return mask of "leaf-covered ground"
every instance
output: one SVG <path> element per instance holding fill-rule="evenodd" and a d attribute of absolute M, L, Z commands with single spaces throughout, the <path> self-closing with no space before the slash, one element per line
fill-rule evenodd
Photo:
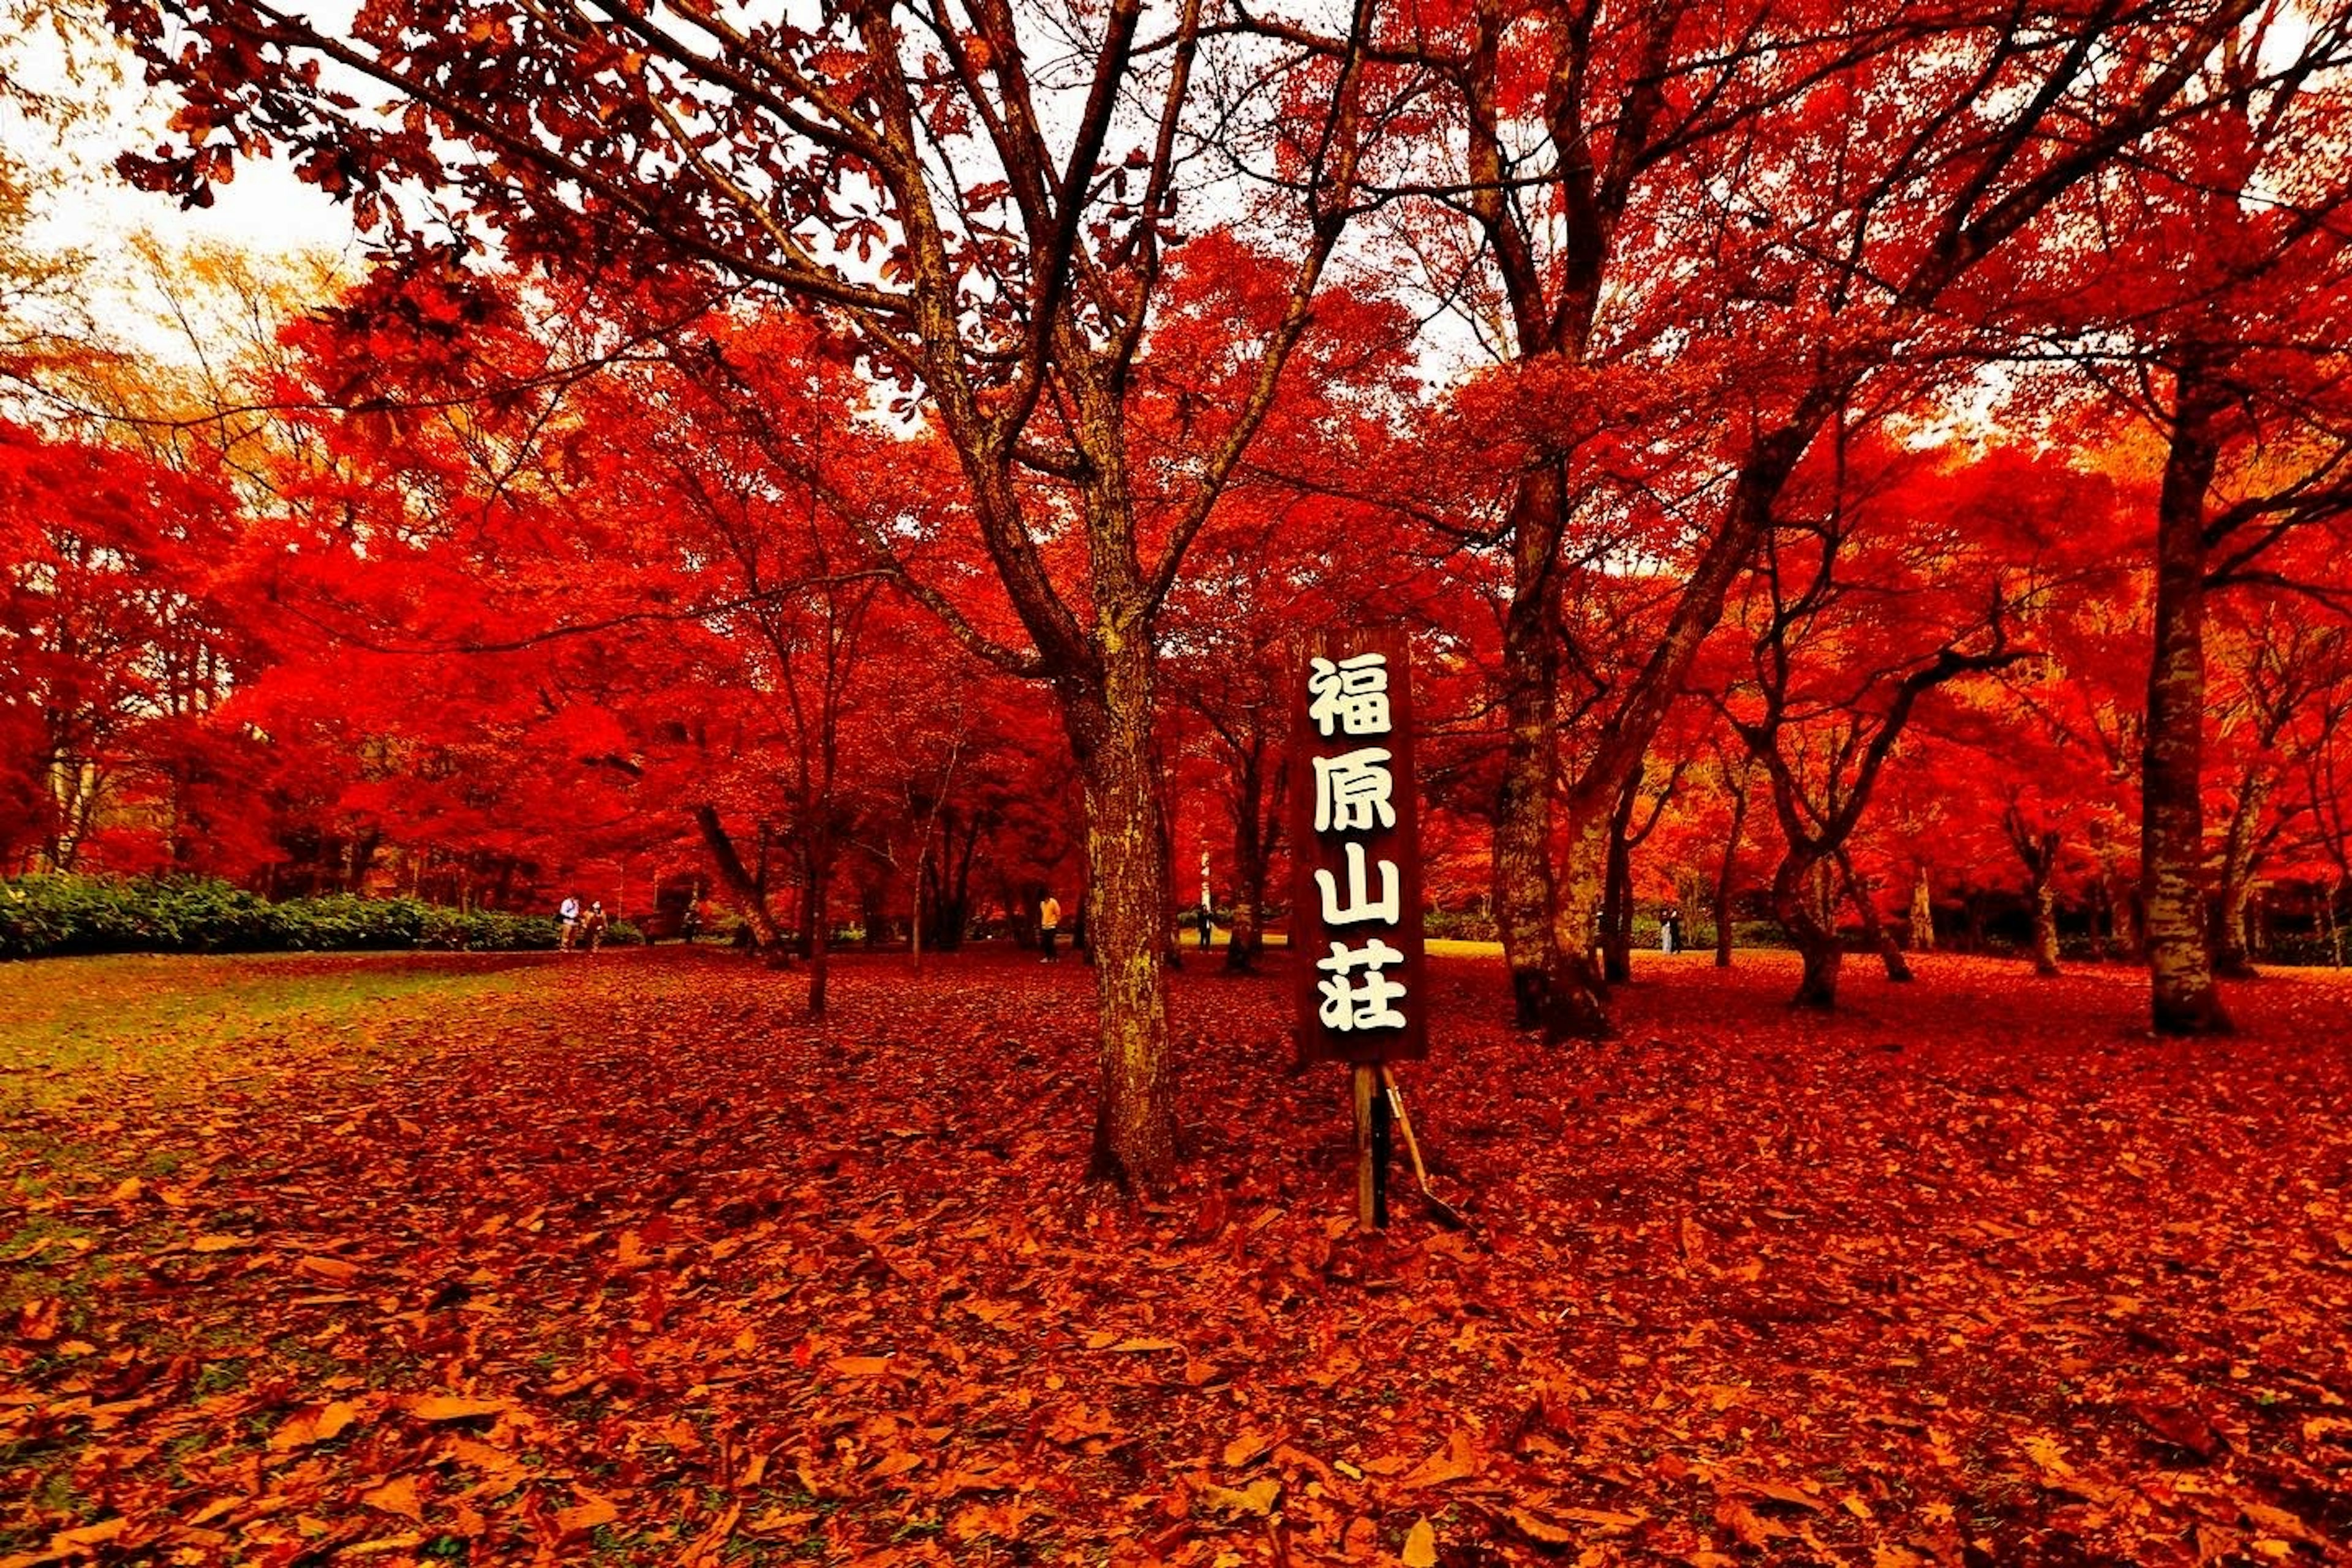
<path fill-rule="evenodd" d="M 2058 1563 L 2343 1561 L 2352 1538 L 2352 980 L 2282 974 L 2231 992 L 2241 1038 L 2182 1046 L 2146 1038 L 2136 977 L 2118 971 L 2036 984 L 2013 963 L 1933 959 L 1912 988 L 1853 973 L 1847 1012 L 1824 1020 L 1788 1013 L 1786 961 L 1643 958 L 1616 1042 L 1555 1055 L 1496 1026 L 1500 974 L 1491 960 L 1437 963 L 1437 1058 L 1402 1075 L 1444 1193 L 1473 1215 L 1468 1235 L 1435 1229 L 1405 1194 L 1389 1234 L 1354 1234 L 1339 1074 L 1287 1074 L 1286 976 L 1236 983 L 1195 966 L 1178 981 L 1190 1160 L 1172 1202 L 1138 1208 L 1081 1186 L 1092 1079 L 1087 972 L 972 953 L 912 974 L 903 956 L 845 961 L 830 1020 L 805 1025 L 801 979 L 680 952 L 537 958 L 502 968 L 425 959 L 139 961 L 14 966 L 0 975 L 0 1086 L 7 1214 L 0 1218 L 0 1563 Z M 295 974 L 328 999 L 264 1005 Z M 110 1029 L 154 1048 L 87 1049 Z M 154 1024 L 158 988 L 187 999 Z"/>

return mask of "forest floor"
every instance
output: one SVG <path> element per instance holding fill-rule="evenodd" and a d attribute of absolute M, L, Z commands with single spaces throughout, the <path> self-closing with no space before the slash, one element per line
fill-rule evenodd
<path fill-rule="evenodd" d="M 1502 974 L 1491 959 L 1433 963 L 1433 1059 L 1400 1072 L 1443 1193 L 1472 1216 L 1467 1233 L 1436 1229 L 1405 1189 L 1388 1233 L 1354 1232 L 1341 1075 L 1286 1072 L 1287 974 L 1234 982 L 1195 962 L 1176 982 L 1188 1158 L 1170 1200 L 1139 1206 L 1083 1186 L 1093 1079 L 1088 972 L 1002 953 L 842 959 L 829 1019 L 806 1023 L 802 976 L 679 949 L 482 960 L 419 957 L 84 960 L 0 967 L 0 1563 L 1647 1563 L 2056 1564 L 2346 1562 L 2352 1529 L 2352 979 L 2281 972 L 2228 993 L 2246 1032 L 2224 1043 L 2147 1038 L 2139 977 L 2118 969 L 2037 983 L 2018 963 L 1934 957 L 1909 988 L 1853 965 L 1839 1014 L 1791 1015 L 1787 958 L 1640 955 L 1615 1041 L 1554 1053 L 1500 1026 Z"/>

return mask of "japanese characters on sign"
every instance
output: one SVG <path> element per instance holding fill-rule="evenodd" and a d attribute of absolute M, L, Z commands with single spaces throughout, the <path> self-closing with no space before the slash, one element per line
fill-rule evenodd
<path fill-rule="evenodd" d="M 1301 651 L 1295 675 L 1299 759 L 1292 813 L 1297 869 L 1291 938 L 1301 955 L 1298 1023 L 1303 1058 L 1364 1062 L 1421 1057 L 1426 1048 L 1422 979 L 1423 942 L 1411 747 L 1408 644 L 1400 630 L 1318 634 Z"/>

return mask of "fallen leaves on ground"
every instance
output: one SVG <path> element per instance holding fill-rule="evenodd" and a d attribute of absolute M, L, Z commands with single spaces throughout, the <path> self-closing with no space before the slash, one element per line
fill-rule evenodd
<path fill-rule="evenodd" d="M 6 1125 L 8 1293 L 0 1309 L 1 1564 L 96 1562 L 1125 1563 L 2025 1564 L 2327 1561 L 2352 1547 L 2352 1047 L 2339 1026 L 2352 982 L 2282 975 L 2231 993 L 2248 1033 L 2229 1043 L 2156 1043 L 2137 1029 L 2141 991 L 2122 970 L 2036 984 L 2017 965 L 1937 958 L 1913 988 L 1851 979 L 1847 1010 L 1825 1020 L 1785 1011 L 1786 963 L 1647 962 L 1619 1003 L 1620 1039 L 1555 1051 L 1496 1027 L 1501 977 L 1489 963 L 1436 963 L 1437 1057 L 1402 1074 L 1444 1194 L 1471 1213 L 1468 1235 L 1429 1226 L 1402 1179 L 1390 1233 L 1353 1233 L 1343 1094 L 1334 1073 L 1286 1074 L 1286 982 L 1185 972 L 1176 990 L 1190 1158 L 1178 1193 L 1141 1206 L 1082 1187 L 1093 1064 L 1087 974 L 988 956 L 843 959 L 828 1021 L 801 1020 L 801 982 L 697 952 L 552 960 L 495 995 L 463 992 L 360 1031 L 254 1042 L 175 1089 L 91 1075 L 84 1099 Z M 190 984 L 224 984 L 235 963 L 189 961 Z"/>

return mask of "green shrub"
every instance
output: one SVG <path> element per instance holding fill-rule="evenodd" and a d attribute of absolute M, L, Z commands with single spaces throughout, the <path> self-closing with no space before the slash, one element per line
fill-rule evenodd
<path fill-rule="evenodd" d="M 404 898 L 381 899 L 336 894 L 273 903 L 218 880 L 144 879 L 51 875 L 0 881 L 0 959 L 133 952 L 340 951 L 428 947 L 476 951 L 553 948 L 559 930 L 553 918 L 487 910 L 455 910 Z"/>
<path fill-rule="evenodd" d="M 1498 931 L 1492 915 L 1475 911 L 1452 911 L 1433 909 L 1425 912 L 1423 919 L 1424 936 L 1433 940 L 1452 940 L 1487 942 L 1497 940 Z"/>

